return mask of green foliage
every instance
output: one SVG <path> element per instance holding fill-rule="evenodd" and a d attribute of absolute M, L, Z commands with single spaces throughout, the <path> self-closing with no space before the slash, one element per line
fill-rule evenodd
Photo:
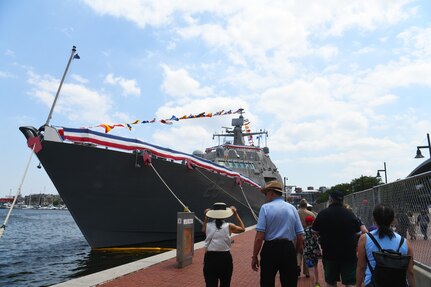
<path fill-rule="evenodd" d="M 359 178 L 353 179 L 351 183 L 352 188 L 352 192 L 357 192 L 369 189 L 380 184 L 381 183 L 380 180 L 375 177 L 369 176 L 362 176 Z"/>
<path fill-rule="evenodd" d="M 316 200 L 316 203 L 323 203 L 328 201 L 329 195 L 329 190 L 327 190 L 327 191 L 321 194 L 320 195 Z"/>
<path fill-rule="evenodd" d="M 334 186 L 329 189 L 324 193 L 322 193 L 320 197 L 315 201 L 318 203 L 322 203 L 328 201 L 329 195 L 332 191 L 337 190 L 342 191 L 344 195 L 350 194 L 351 192 L 351 185 L 348 183 L 342 183 Z"/>
<path fill-rule="evenodd" d="M 329 195 L 332 191 L 337 190 L 341 191 L 346 195 L 356 192 L 362 191 L 368 189 L 369 189 L 382 183 L 376 177 L 368 176 L 361 176 L 361 177 L 353 179 L 350 183 L 344 183 L 338 184 L 332 187 L 318 197 L 316 201 L 318 203 L 323 203 L 327 201 L 328 201 Z"/>
<path fill-rule="evenodd" d="M 53 206 L 57 206 L 60 205 L 60 199 L 58 198 L 54 198 L 53 201 Z"/>

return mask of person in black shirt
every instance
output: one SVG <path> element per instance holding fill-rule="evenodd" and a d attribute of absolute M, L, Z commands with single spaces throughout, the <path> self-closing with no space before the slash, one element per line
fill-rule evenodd
<path fill-rule="evenodd" d="M 323 261 L 325 280 L 327 286 L 335 286 L 341 277 L 341 282 L 346 286 L 353 286 L 356 282 L 356 268 L 357 264 L 356 247 L 356 238 L 360 231 L 360 224 L 355 215 L 347 209 L 343 207 L 344 194 L 337 190 L 330 193 L 329 203 L 329 207 L 319 212 L 312 226 L 312 230 L 320 235 L 320 239 L 323 255 Z"/>
<path fill-rule="evenodd" d="M 402 236 L 405 238 L 407 238 L 407 230 L 409 229 L 410 221 L 408 215 L 402 210 L 400 210 L 397 215 L 397 232 Z"/>

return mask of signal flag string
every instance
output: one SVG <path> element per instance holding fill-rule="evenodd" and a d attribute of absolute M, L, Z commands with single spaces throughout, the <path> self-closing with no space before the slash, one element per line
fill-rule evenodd
<path fill-rule="evenodd" d="M 132 130 L 132 125 L 141 124 L 154 123 L 158 122 L 163 124 L 172 125 L 176 121 L 199 118 L 211 117 L 242 113 L 243 109 L 241 108 L 233 112 L 230 110 L 226 111 L 222 110 L 214 113 L 208 113 L 204 112 L 195 115 L 191 114 L 189 116 L 185 115 L 181 117 L 174 116 L 173 114 L 171 118 L 167 119 L 156 120 L 156 117 L 151 120 L 136 120 L 132 122 L 128 123 L 106 124 L 106 123 L 93 126 L 87 128 L 91 128 L 100 127 L 105 129 L 105 133 L 109 133 L 113 129 L 117 127 L 125 128 L 126 126 L 130 130 Z"/>

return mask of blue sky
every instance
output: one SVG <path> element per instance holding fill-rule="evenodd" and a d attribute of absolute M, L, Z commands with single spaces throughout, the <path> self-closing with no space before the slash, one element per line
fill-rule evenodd
<path fill-rule="evenodd" d="M 362 175 L 372 176 L 387 163 L 388 181 L 403 178 L 422 161 L 413 158 L 418 145 L 426 145 L 426 134 L 431 132 L 431 5 L 429 1 L 398 0 L 386 1 L 170 1 L 53 0 L 20 1 L 5 0 L 0 2 L 0 119 L 2 123 L 0 177 L 0 195 L 15 194 L 31 151 L 17 128 L 24 125 L 40 126 L 44 124 L 73 45 L 82 59 L 73 61 L 52 118 L 51 125 L 71 127 L 88 127 L 103 123 L 123 123 L 142 120 L 243 108 L 253 130 L 265 129 L 269 131 L 268 145 L 271 157 L 290 185 L 319 187 L 348 182 Z M 187 152 L 215 145 L 211 135 L 229 125 L 232 117 L 224 117 L 181 121 L 171 126 L 160 124 L 137 125 L 131 132 L 126 129 L 114 129 L 111 133 L 135 138 Z M 55 189 L 43 169 L 36 169 L 38 161 L 34 157 L 22 190 L 23 194 L 44 192 L 55 193 Z"/>

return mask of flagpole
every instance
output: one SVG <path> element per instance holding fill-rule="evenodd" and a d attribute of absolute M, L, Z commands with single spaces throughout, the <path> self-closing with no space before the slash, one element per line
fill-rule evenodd
<path fill-rule="evenodd" d="M 67 65 L 62 78 L 59 86 L 57 92 L 47 119 L 45 125 L 45 126 L 49 125 L 50 120 L 52 116 L 53 111 L 56 103 L 62 86 L 66 75 L 69 68 L 71 62 L 76 51 L 76 46 L 73 46 L 71 54 Z"/>

